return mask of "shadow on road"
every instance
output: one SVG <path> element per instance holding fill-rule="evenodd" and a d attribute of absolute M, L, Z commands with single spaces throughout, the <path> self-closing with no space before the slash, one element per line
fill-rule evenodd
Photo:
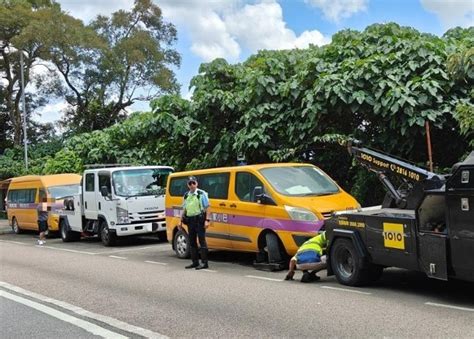
<path fill-rule="evenodd" d="M 474 306 L 474 283 L 454 280 L 447 281 L 443 281 L 429 278 L 424 274 L 420 272 L 409 271 L 400 269 L 386 269 L 381 279 L 370 286 L 371 289 L 384 290 L 407 294 L 422 295 L 433 302 L 454 304 L 471 308 Z"/>

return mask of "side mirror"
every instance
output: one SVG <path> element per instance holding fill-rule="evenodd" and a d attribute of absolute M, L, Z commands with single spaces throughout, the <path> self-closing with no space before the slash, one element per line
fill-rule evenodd
<path fill-rule="evenodd" d="M 264 194 L 263 187 L 259 186 L 255 186 L 257 187 L 254 187 L 252 195 L 254 203 L 255 202 L 260 203 L 264 203 Z"/>
<path fill-rule="evenodd" d="M 100 187 L 101 194 L 104 198 L 109 196 L 109 192 L 107 186 L 101 186 L 101 189 Z"/>

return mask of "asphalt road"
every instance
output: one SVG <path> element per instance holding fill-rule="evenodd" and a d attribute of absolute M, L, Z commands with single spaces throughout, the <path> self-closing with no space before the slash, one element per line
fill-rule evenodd
<path fill-rule="evenodd" d="M 152 337 L 161 335 L 171 337 L 431 337 L 474 337 L 474 285 L 460 282 L 441 282 L 427 279 L 421 274 L 395 269 L 386 270 L 381 280 L 372 286 L 363 288 L 348 288 L 338 284 L 334 277 L 326 277 L 323 272 L 321 281 L 309 284 L 283 281 L 286 272 L 277 273 L 258 271 L 251 266 L 252 256 L 226 252 L 212 252 L 210 256 L 210 269 L 201 271 L 183 269 L 188 261 L 175 258 L 170 245 L 151 238 L 128 239 L 116 247 L 107 248 L 93 238 L 74 243 L 64 243 L 59 239 L 48 239 L 47 244 L 41 247 L 35 245 L 36 234 L 2 234 L 0 238 L 0 337 L 13 338 L 36 336 L 32 322 L 44 331 L 51 329 L 50 337 L 60 337 L 63 329 L 58 322 L 67 328 L 76 327 L 69 337 L 119 337 Z M 51 308 L 60 314 L 52 315 Z"/>

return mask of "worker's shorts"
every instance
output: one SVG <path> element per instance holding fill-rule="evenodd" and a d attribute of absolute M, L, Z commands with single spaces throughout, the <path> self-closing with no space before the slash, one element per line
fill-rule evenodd
<path fill-rule="evenodd" d="M 300 270 L 314 270 L 320 268 L 321 264 L 325 265 L 326 263 L 326 255 L 320 256 L 317 252 L 311 251 L 306 251 L 301 253 L 297 253 L 291 260 L 297 261 L 296 262 L 296 268 Z"/>

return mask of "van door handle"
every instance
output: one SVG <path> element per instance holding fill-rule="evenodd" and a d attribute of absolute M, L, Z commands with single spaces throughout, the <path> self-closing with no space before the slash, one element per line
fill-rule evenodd
<path fill-rule="evenodd" d="M 98 209 L 101 210 L 101 204 L 102 203 L 98 202 Z"/>
<path fill-rule="evenodd" d="M 227 205 L 224 203 L 220 203 L 219 206 L 225 207 Z"/>
<path fill-rule="evenodd" d="M 237 205 L 233 203 L 230 205 L 230 207 L 235 208 L 237 207 Z"/>
<path fill-rule="evenodd" d="M 85 201 L 85 207 L 87 210 L 87 201 Z"/>

